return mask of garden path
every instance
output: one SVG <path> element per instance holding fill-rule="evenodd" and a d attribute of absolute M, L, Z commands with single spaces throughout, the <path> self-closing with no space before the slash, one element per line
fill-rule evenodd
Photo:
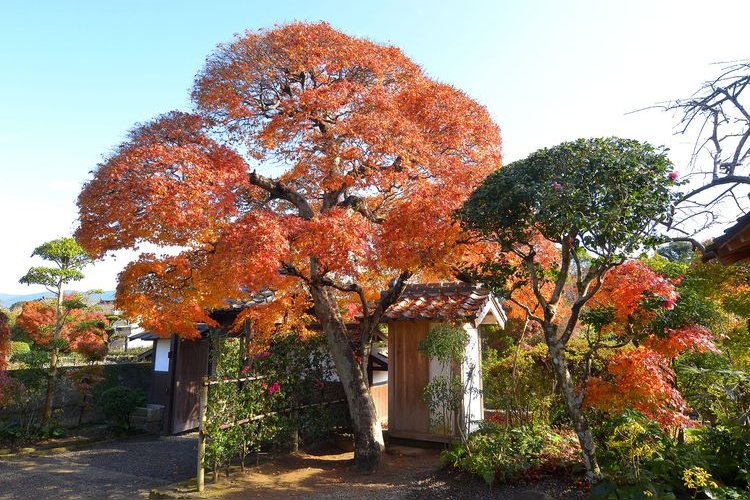
<path fill-rule="evenodd" d="M 99 500 L 105 498 L 118 500 L 148 498 L 151 489 L 195 477 L 197 450 L 197 438 L 195 433 L 178 436 L 160 437 L 152 435 L 125 440 L 102 443 L 82 449 L 52 454 L 30 454 L 18 455 L 0 460 L 0 500 L 62 498 L 70 500 Z"/>

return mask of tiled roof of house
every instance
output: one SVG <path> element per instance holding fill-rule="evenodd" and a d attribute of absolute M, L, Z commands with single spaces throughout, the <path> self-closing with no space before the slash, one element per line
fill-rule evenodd
<path fill-rule="evenodd" d="M 482 311 L 492 296 L 489 290 L 469 284 L 460 282 L 452 282 L 450 283 L 408 284 L 398 300 L 385 313 L 386 318 L 390 320 L 437 320 L 446 321 L 464 319 L 473 319 Z"/>
<path fill-rule="evenodd" d="M 750 258 L 750 213 L 738 218 L 737 223 L 724 231 L 724 234 L 714 239 L 713 243 L 707 247 L 702 260 L 705 262 L 718 257 L 722 264 L 729 265 Z"/>

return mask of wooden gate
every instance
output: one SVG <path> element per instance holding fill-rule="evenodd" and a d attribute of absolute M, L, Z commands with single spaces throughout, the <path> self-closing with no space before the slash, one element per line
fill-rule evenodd
<path fill-rule="evenodd" d="M 170 395 L 166 433 L 173 434 L 195 429 L 199 426 L 199 401 L 202 377 L 208 375 L 209 349 L 210 342 L 206 338 L 198 340 L 176 340 L 171 354 L 172 376 L 172 391 Z"/>

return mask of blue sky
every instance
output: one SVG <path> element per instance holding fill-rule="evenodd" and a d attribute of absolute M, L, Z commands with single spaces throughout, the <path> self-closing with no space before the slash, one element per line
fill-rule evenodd
<path fill-rule="evenodd" d="M 4 0 L 0 5 L 0 200 L 4 241 L 0 245 L 0 293 L 30 293 L 39 290 L 16 282 L 31 265 L 41 264 L 29 257 L 35 245 L 71 233 L 75 226 L 77 193 L 103 155 L 115 147 L 134 124 L 171 109 L 188 109 L 188 89 L 206 57 L 218 43 L 230 41 L 234 34 L 293 21 L 326 21 L 346 33 L 397 46 L 436 79 L 455 85 L 486 106 L 502 129 L 505 163 L 521 158 L 537 149 L 580 137 L 618 135 L 670 146 L 677 169 L 688 160 L 688 139 L 671 135 L 675 118 L 661 111 L 628 112 L 678 97 L 687 97 L 720 69 L 710 63 L 748 58 L 747 34 L 750 2 L 739 0 L 695 1 L 508 0 L 480 1 L 254 1 L 42 1 Z M 114 289 L 116 274 L 132 255 L 127 253 L 87 268 L 87 279 L 76 288 Z"/>

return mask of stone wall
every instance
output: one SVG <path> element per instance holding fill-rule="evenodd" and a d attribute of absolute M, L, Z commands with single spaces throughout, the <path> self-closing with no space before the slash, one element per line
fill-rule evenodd
<path fill-rule="evenodd" d="M 11 378 L 21 382 L 28 389 L 18 398 L 8 402 L 0 411 L 0 424 L 16 421 L 25 422 L 39 418 L 43 406 L 46 387 L 46 380 L 43 374 L 32 369 L 11 370 L 7 372 Z M 94 394 L 115 386 L 122 386 L 148 394 L 151 370 L 151 362 L 143 363 L 124 363 L 103 365 L 104 379 L 91 390 Z M 54 405 L 53 419 L 64 427 L 76 426 L 81 415 L 82 397 L 73 384 L 65 375 L 78 367 L 61 367 Z M 105 423 L 103 411 L 95 404 L 95 398 L 89 396 L 88 402 L 92 403 L 91 409 L 83 412 L 82 424 Z"/>

